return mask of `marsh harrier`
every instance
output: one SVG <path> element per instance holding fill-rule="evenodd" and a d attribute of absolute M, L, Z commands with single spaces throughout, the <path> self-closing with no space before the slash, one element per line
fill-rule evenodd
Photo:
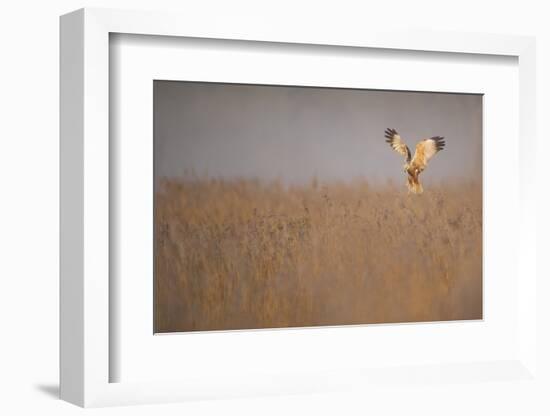
<path fill-rule="evenodd" d="M 423 188 L 419 181 L 419 176 L 425 169 L 429 160 L 438 152 L 444 148 L 445 144 L 444 137 L 437 136 L 421 140 L 416 146 L 414 157 L 411 158 L 411 153 L 409 147 L 404 143 L 396 130 L 387 128 L 385 131 L 386 142 L 397 152 L 405 157 L 405 161 L 404 170 L 407 174 L 407 184 L 409 191 L 418 194 L 423 193 Z"/>

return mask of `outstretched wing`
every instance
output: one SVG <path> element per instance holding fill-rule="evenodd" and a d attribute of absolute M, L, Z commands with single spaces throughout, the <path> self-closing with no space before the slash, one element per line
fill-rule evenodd
<path fill-rule="evenodd" d="M 425 168 L 428 162 L 433 156 L 444 148 L 445 144 L 444 137 L 436 136 L 429 139 L 425 139 L 420 141 L 416 146 L 415 154 L 413 159 L 412 164 L 419 167 L 422 171 Z"/>
<path fill-rule="evenodd" d="M 407 162 L 410 162 L 411 158 L 411 154 L 410 150 L 406 144 L 402 140 L 400 136 L 395 129 L 389 128 L 385 130 L 385 134 L 386 142 L 389 143 L 392 148 L 400 154 L 404 156 Z"/>

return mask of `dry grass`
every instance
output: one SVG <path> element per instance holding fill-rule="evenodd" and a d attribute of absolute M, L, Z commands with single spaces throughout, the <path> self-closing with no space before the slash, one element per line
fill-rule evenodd
<path fill-rule="evenodd" d="M 307 186 L 285 188 L 279 183 L 265 184 L 251 180 L 197 180 L 163 181 L 156 193 L 155 220 L 156 245 L 155 250 L 155 332 L 356 324 L 394 322 L 478 319 L 482 317 L 482 206 L 480 185 L 458 184 L 446 186 L 427 186 L 423 196 L 407 195 L 404 186 L 371 187 L 365 182 L 319 184 L 314 181 Z"/>

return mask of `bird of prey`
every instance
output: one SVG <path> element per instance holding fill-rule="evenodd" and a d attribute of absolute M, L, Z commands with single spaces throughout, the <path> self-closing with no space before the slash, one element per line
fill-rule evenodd
<path fill-rule="evenodd" d="M 445 144 L 444 137 L 437 136 L 421 140 L 416 146 L 414 157 L 411 158 L 411 153 L 409 147 L 404 143 L 396 130 L 388 128 L 385 131 L 386 142 L 396 151 L 405 157 L 405 164 L 403 167 L 406 174 L 407 172 L 407 184 L 409 191 L 416 194 L 420 194 L 424 191 L 419 179 L 420 173 L 424 171 L 429 160 L 437 153 L 444 148 Z"/>

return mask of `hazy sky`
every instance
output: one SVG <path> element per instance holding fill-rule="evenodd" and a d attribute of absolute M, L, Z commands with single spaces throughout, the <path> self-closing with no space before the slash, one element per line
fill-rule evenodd
<path fill-rule="evenodd" d="M 414 147 L 420 139 L 440 135 L 446 138 L 446 148 L 432 159 L 422 178 L 425 182 L 459 178 L 481 180 L 482 150 L 482 96 L 473 94 L 450 94 L 253 85 L 167 81 L 154 81 L 154 130 L 155 174 L 157 178 L 179 176 L 191 171 L 198 175 L 276 179 L 297 183 L 308 181 L 315 176 L 321 180 L 347 180 L 358 177 L 370 179 L 404 181 L 403 157 L 393 151 L 384 140 L 384 130 L 389 127 L 396 129 L 414 153 Z"/>

